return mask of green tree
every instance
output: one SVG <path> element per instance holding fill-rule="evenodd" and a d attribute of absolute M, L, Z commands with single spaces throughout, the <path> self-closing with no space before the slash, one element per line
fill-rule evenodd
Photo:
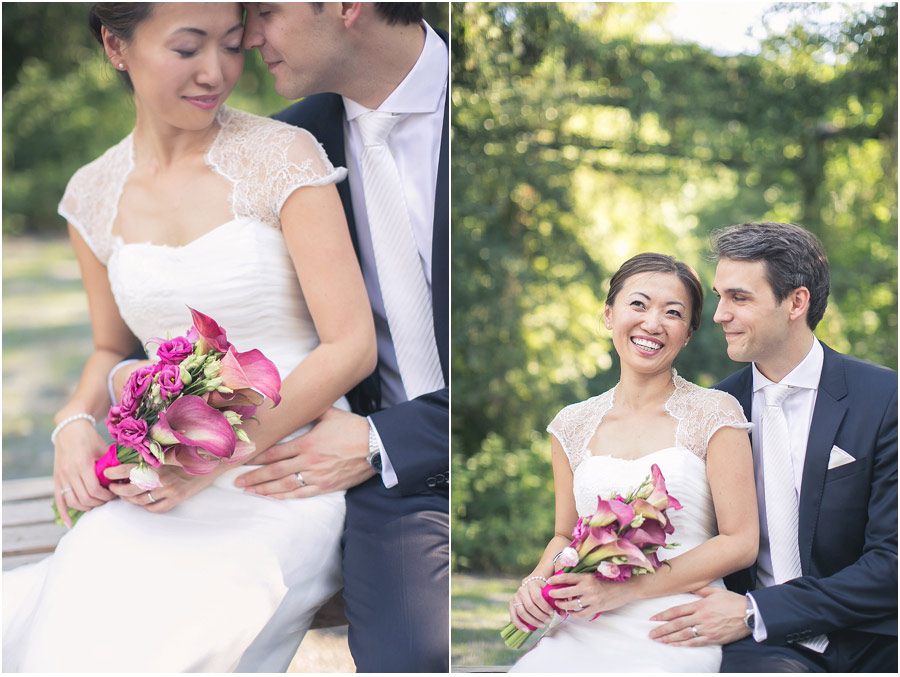
<path fill-rule="evenodd" d="M 789 3 L 772 11 L 793 13 L 791 28 L 764 41 L 759 55 L 718 56 L 696 45 L 649 39 L 646 28 L 666 6 L 640 3 L 562 4 L 454 3 L 451 19 L 453 65 L 452 252 L 452 446 L 454 458 L 454 566 L 519 571 L 533 562 L 552 530 L 552 491 L 545 426 L 560 407 L 612 387 L 617 377 L 611 346 L 599 323 L 609 275 L 630 255 L 647 250 L 671 253 L 695 266 L 709 287 L 714 269 L 706 251 L 711 229 L 748 220 L 789 220 L 801 223 L 822 238 L 832 263 L 832 298 L 817 335 L 835 348 L 896 368 L 897 346 L 896 281 L 897 16 L 895 4 L 849 15 L 840 25 L 823 21 L 818 6 Z M 675 364 L 683 376 L 708 386 L 735 370 L 712 319 L 716 299 L 707 297 L 702 328 Z"/>

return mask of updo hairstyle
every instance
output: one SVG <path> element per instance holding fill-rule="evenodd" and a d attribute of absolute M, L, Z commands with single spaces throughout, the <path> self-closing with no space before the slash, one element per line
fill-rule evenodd
<path fill-rule="evenodd" d="M 120 2 L 118 3 L 95 3 L 89 11 L 88 22 L 91 32 L 103 48 L 104 45 L 101 30 L 102 25 L 106 27 L 109 32 L 124 43 L 130 42 L 133 38 L 135 30 L 140 23 L 151 15 L 154 3 L 148 2 Z M 133 85 L 127 71 L 115 69 L 117 73 L 121 76 L 127 89 L 133 92 Z"/>
<path fill-rule="evenodd" d="M 700 326 L 703 302 L 703 289 L 697 273 L 688 265 L 677 260 L 672 256 L 649 252 L 645 252 L 637 255 L 624 262 L 611 278 L 609 291 L 605 302 L 606 306 L 612 306 L 616 296 L 622 288 L 626 280 L 634 275 L 649 272 L 656 272 L 674 274 L 680 279 L 689 295 L 691 303 L 690 318 L 690 327 L 691 333 Z"/>

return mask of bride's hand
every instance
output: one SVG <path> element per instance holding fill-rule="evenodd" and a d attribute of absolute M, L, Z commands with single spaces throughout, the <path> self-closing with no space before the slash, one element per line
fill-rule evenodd
<path fill-rule="evenodd" d="M 161 466 L 154 469 L 158 475 L 161 485 L 149 491 L 127 481 L 131 470 L 137 464 L 121 464 L 104 470 L 106 477 L 114 481 L 110 486 L 110 490 L 123 499 L 154 513 L 161 513 L 170 510 L 184 500 L 210 485 L 220 473 L 215 471 L 205 475 L 191 475 L 174 466 Z"/>
<path fill-rule="evenodd" d="M 553 575 L 548 582 L 554 585 L 565 585 L 569 587 L 550 590 L 549 595 L 559 600 L 558 606 L 573 616 L 590 620 L 598 613 L 621 607 L 634 599 L 633 587 L 624 582 L 599 581 L 592 573 L 575 573 Z"/>
<path fill-rule="evenodd" d="M 61 429 L 56 437 L 53 473 L 56 506 L 60 516 L 66 526 L 71 528 L 71 519 L 66 508 L 70 507 L 82 511 L 87 511 L 116 497 L 101 485 L 94 471 L 94 461 L 105 453 L 107 445 L 88 421 L 78 420 L 70 423 Z"/>
<path fill-rule="evenodd" d="M 518 629 L 526 631 L 542 626 L 553 614 L 553 610 L 549 603 L 542 597 L 541 590 L 545 584 L 543 580 L 538 578 L 530 581 L 519 587 L 509 603 L 509 618 Z M 533 626 L 527 628 L 526 624 Z"/>

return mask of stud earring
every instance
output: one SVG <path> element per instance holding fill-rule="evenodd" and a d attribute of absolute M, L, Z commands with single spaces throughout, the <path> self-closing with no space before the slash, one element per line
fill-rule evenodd
<path fill-rule="evenodd" d="M 124 70 L 125 68 L 125 67 L 124 63 L 119 62 L 117 66 L 119 68 L 117 69 Z"/>

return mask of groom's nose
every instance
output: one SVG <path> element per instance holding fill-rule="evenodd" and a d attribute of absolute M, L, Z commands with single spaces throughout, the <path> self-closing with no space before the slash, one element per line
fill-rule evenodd
<path fill-rule="evenodd" d="M 245 3 L 247 9 L 241 46 L 246 50 L 260 47 L 264 42 L 264 35 L 262 29 L 262 23 L 257 14 L 255 3 Z"/>
<path fill-rule="evenodd" d="M 713 318 L 713 322 L 721 324 L 730 319 L 731 315 L 727 308 L 725 299 L 721 298 L 718 301 Z"/>

